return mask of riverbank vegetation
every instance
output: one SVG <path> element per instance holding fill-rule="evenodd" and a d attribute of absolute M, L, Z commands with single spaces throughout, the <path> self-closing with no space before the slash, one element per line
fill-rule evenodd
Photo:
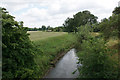
<path fill-rule="evenodd" d="M 3 79 L 10 78 L 25 78 L 34 77 L 31 75 L 34 75 L 34 69 L 36 69 L 36 65 L 34 59 L 34 54 L 35 54 L 33 50 L 34 48 L 34 47 L 28 36 L 27 31 L 25 27 L 23 27 L 23 22 L 19 22 L 15 21 L 13 16 L 12 16 L 7 12 L 5 8 L 0 8 L 0 10 L 3 12 L 0 12 L 1 15 L 2 13 L 2 19 L 0 18 L 2 21 L 2 77 Z"/>
<path fill-rule="evenodd" d="M 82 65 L 79 69 L 80 74 L 79 78 L 117 78 L 118 76 L 118 55 L 116 55 L 118 52 L 118 49 L 110 49 L 107 45 L 108 42 L 104 40 L 104 38 L 100 35 L 95 37 L 91 36 L 90 32 L 92 31 L 88 30 L 90 29 L 90 25 L 84 25 L 86 26 L 81 26 L 79 31 L 77 35 L 78 36 L 79 46 L 77 44 L 78 49 L 78 53 L 77 54 L 79 58 L 79 63 L 83 64 Z M 89 33 L 86 36 L 85 32 Z M 117 56 L 113 58 L 111 58 L 115 55 Z M 84 33 L 83 31 L 84 29 Z M 89 26 L 89 29 L 88 28 Z"/>
<path fill-rule="evenodd" d="M 47 31 L 49 32 L 41 32 L 39 31 L 35 32 L 27 32 L 29 28 L 30 31 L 31 31 L 30 28 L 23 27 L 23 22 L 18 22 L 14 20 L 15 17 L 10 15 L 6 10 L 5 8 L 0 8 L 2 12 L 0 12 L 1 15 L 2 13 L 2 25 L 3 23 L 2 32 L 2 73 L 3 71 L 2 77 L 5 78 L 42 78 L 50 67 L 53 65 L 53 62 L 57 56 L 61 55 L 59 54 L 65 52 L 74 47 L 76 47 L 77 51 L 77 54 L 79 58 L 79 63 L 83 64 L 78 69 L 80 73 L 79 78 L 118 78 L 119 72 L 118 74 L 119 68 L 119 59 L 118 61 L 119 54 L 118 56 L 119 51 L 118 51 L 120 43 L 119 44 L 120 34 L 120 26 L 119 28 L 120 22 L 120 12 L 119 14 L 120 9 L 118 6 L 113 12 L 112 17 L 111 15 L 108 19 L 104 18 L 101 22 L 97 22 L 97 17 L 90 13 L 90 11 L 84 10 L 86 11 L 79 12 L 72 17 L 74 18 L 67 18 L 64 23 L 63 26 L 65 27 L 55 28 L 54 27 L 53 31 L 58 31 L 59 33 L 48 31 L 52 29 L 53 28 L 49 27 L 42 26 L 42 31 Z M 60 31 L 66 31 L 64 32 L 59 32 Z M 36 31 L 36 28 L 33 30 Z M 64 33 L 67 32 L 69 33 Z"/>
<path fill-rule="evenodd" d="M 104 78 L 108 79 L 111 78 L 115 79 L 119 78 L 119 60 L 119 42 L 119 27 L 118 27 L 120 24 L 119 22 L 120 14 L 114 14 L 118 12 L 115 11 L 120 11 L 116 8 L 113 12 L 113 15 L 108 18 L 110 19 L 103 19 L 101 23 L 97 24 L 98 25 L 94 24 L 90 25 L 91 24 L 86 24 L 85 26 L 81 26 L 78 28 L 77 39 L 78 37 L 78 42 L 79 44 L 77 46 L 78 52 L 77 54 L 79 58 L 79 63 L 80 63 L 83 65 L 78 68 L 80 73 L 79 78 Z M 94 34 L 94 29 L 93 25 L 97 27 L 94 28 L 97 28 L 99 31 L 99 35 Z M 92 31 L 92 35 L 91 33 Z"/>

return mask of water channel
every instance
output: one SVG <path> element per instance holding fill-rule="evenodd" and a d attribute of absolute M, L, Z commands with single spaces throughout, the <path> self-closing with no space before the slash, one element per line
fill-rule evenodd
<path fill-rule="evenodd" d="M 76 54 L 76 50 L 74 49 L 72 49 L 66 53 L 56 64 L 54 68 L 52 68 L 46 76 L 45 78 L 77 78 L 79 74 L 78 70 L 77 70 L 77 66 L 78 58 Z M 76 69 L 77 71 L 73 74 L 72 74 Z"/>

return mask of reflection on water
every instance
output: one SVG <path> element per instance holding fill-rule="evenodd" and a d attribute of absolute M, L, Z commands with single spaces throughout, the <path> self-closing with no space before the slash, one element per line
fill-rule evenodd
<path fill-rule="evenodd" d="M 76 74 L 72 74 L 77 68 L 77 64 L 75 64 L 79 61 L 77 59 L 79 58 L 76 56 L 76 52 L 75 49 L 72 49 L 64 55 L 63 58 L 60 59 L 56 65 L 55 68 L 51 69 L 47 76 L 45 77 L 48 78 L 76 78 L 77 77 L 79 73 L 78 70 L 74 73 Z"/>

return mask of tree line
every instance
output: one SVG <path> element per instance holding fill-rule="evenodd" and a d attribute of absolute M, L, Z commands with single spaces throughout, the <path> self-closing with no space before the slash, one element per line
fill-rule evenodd
<path fill-rule="evenodd" d="M 52 28 L 54 27 L 47 26 L 47 27 L 44 25 L 43 24 L 41 28 L 35 28 L 37 27 L 32 28 L 28 28 L 28 31 L 46 31 L 61 32 L 70 32 L 68 33 L 73 32 L 77 32 L 77 28 L 81 26 L 82 25 L 84 25 L 88 23 L 92 24 L 97 23 L 97 17 L 90 13 L 90 11 L 86 10 L 85 11 L 79 12 L 74 15 L 73 14 L 73 18 L 70 18 L 68 17 L 63 24 L 63 26 Z M 96 30 L 97 32 L 97 29 Z"/>
<path fill-rule="evenodd" d="M 47 26 L 47 27 L 44 25 L 43 24 L 41 28 L 35 28 L 37 27 L 31 28 L 26 29 L 29 31 L 40 31 L 53 32 L 64 32 L 65 30 L 63 26 L 59 26 L 54 28 L 50 26 Z"/>

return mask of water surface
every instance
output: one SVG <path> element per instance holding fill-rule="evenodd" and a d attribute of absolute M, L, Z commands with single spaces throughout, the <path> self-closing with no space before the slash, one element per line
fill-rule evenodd
<path fill-rule="evenodd" d="M 75 49 L 72 49 L 66 53 L 57 63 L 55 67 L 56 68 L 51 69 L 49 73 L 47 74 L 46 78 L 77 78 L 78 74 L 79 74 L 78 70 L 77 69 L 77 64 L 76 64 L 78 61 L 78 56 L 77 58 Z M 72 74 L 76 69 L 77 71 L 76 70 L 75 74 Z"/>

